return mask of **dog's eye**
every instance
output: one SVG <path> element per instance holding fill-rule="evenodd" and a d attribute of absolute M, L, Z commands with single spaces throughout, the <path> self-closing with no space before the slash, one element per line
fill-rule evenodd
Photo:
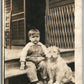
<path fill-rule="evenodd" d="M 51 51 L 48 52 L 51 53 Z"/>

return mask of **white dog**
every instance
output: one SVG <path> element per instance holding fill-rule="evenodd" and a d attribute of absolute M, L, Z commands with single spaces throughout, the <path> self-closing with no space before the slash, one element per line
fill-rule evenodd
<path fill-rule="evenodd" d="M 47 63 L 47 71 L 49 76 L 49 80 L 48 84 L 64 84 L 66 82 L 70 81 L 75 82 L 74 79 L 74 77 L 72 75 L 72 71 L 70 67 L 68 67 L 68 66 L 65 61 L 64 61 L 60 55 L 60 53 L 59 48 L 58 48 L 54 46 L 53 47 L 49 47 L 48 49 L 47 58 L 48 58 Z"/>

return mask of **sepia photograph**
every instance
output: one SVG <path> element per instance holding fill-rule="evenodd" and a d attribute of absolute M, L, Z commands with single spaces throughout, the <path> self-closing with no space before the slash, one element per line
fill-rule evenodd
<path fill-rule="evenodd" d="M 81 0 L 3 0 L 2 3 L 2 11 L 3 9 L 2 17 L 3 15 L 2 24 L 3 27 L 2 32 L 2 41 L 3 39 L 2 46 L 3 51 L 2 60 L 2 80 L 3 84 L 82 84 L 82 35 L 82 15 L 81 8 L 82 10 Z M 79 1 L 78 2 L 78 3 L 75 2 Z"/>

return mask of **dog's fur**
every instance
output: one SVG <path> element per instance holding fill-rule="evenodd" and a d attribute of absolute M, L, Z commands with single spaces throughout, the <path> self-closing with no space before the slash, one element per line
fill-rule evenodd
<path fill-rule="evenodd" d="M 47 71 L 49 76 L 49 80 L 48 84 L 64 84 L 66 82 L 70 81 L 75 82 L 74 79 L 74 77 L 72 75 L 72 70 L 71 69 L 62 58 L 60 55 L 60 53 L 59 48 L 58 48 L 54 46 L 53 47 L 49 47 L 48 50 L 48 51 L 47 55 L 46 55 L 48 59 L 47 62 Z"/>

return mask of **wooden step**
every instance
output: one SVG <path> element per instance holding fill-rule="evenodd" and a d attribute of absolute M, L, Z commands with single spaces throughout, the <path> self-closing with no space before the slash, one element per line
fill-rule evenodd
<path fill-rule="evenodd" d="M 26 70 L 20 70 L 20 57 L 21 51 L 23 47 L 21 48 L 17 49 L 19 48 L 15 49 L 5 49 L 5 79 L 8 78 L 9 78 L 20 75 L 25 74 L 26 74 Z M 74 58 L 74 50 L 63 50 L 65 49 L 61 50 L 63 49 L 59 50 L 61 51 L 61 56 L 67 63 L 67 64 L 71 63 L 75 61 Z"/>

